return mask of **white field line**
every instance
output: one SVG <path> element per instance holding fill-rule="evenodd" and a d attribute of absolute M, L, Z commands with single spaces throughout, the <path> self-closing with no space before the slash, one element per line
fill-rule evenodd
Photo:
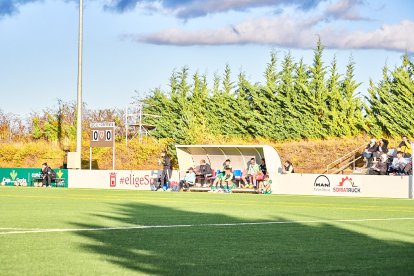
<path fill-rule="evenodd" d="M 351 219 L 329 220 L 314 220 L 292 221 L 274 221 L 252 222 L 226 223 L 198 224 L 188 224 L 166 225 L 142 225 L 119 227 L 110 227 L 88 228 L 72 228 L 40 229 L 23 229 L 16 231 L 12 231 L 0 232 L 0 235 L 20 234 L 39 233 L 62 232 L 72 232 L 95 231 L 107 231 L 120 230 L 143 229 L 170 228 L 198 227 L 215 227 L 238 226 L 261 225 L 286 224 L 293 224 L 316 223 L 353 222 L 361 222 L 384 221 L 393 221 L 410 220 L 414 220 L 414 218 L 378 218 L 376 219 Z"/>
<path fill-rule="evenodd" d="M 27 228 L 0 228 L 0 232 L 2 230 L 27 230 Z"/>

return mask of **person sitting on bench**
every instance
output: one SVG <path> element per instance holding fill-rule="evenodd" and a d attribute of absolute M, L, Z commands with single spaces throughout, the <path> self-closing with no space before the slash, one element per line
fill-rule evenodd
<path fill-rule="evenodd" d="M 259 174 L 260 170 L 260 168 L 256 161 L 254 157 L 253 158 L 252 157 L 248 163 L 248 167 L 247 170 L 246 175 L 243 180 L 244 180 L 245 183 L 250 183 L 245 185 L 246 188 L 252 188 L 256 189 L 257 187 L 257 181 L 256 179 Z"/>
<path fill-rule="evenodd" d="M 263 194 L 271 194 L 272 192 L 271 188 L 272 180 L 271 181 L 269 175 L 265 175 L 264 178 L 264 180 L 259 184 L 260 189 L 259 191 Z"/>
<path fill-rule="evenodd" d="M 224 192 L 227 192 L 225 193 L 231 192 L 233 181 L 234 176 L 231 167 L 227 167 L 224 169 L 224 173 L 223 173 L 221 178 L 216 178 L 220 180 L 214 182 L 210 192 L 222 192 L 224 188 Z"/>
<path fill-rule="evenodd" d="M 210 164 L 206 163 L 206 162 L 203 158 L 201 161 L 200 159 L 200 164 L 196 169 L 196 173 L 197 177 L 200 181 L 200 184 L 204 187 L 207 181 L 207 178 L 211 176 L 212 176 L 212 172 Z"/>
<path fill-rule="evenodd" d="M 234 176 L 231 168 L 227 167 L 225 173 L 224 177 L 222 178 L 221 183 L 224 188 L 224 192 L 229 193 L 231 193 L 231 188 L 232 190 Z"/>
<path fill-rule="evenodd" d="M 185 176 L 184 175 L 184 179 L 180 181 L 180 188 L 181 188 L 185 191 L 186 191 L 192 186 L 195 184 L 196 176 L 196 175 L 193 168 L 191 167 L 190 167 L 187 172 Z"/>
<path fill-rule="evenodd" d="M 212 188 L 215 187 L 217 187 L 217 185 L 221 184 L 221 181 L 224 177 L 226 169 L 228 168 L 232 169 L 232 167 L 230 159 L 226 159 L 223 165 L 223 169 L 217 174 L 215 180 L 213 181 Z"/>
<path fill-rule="evenodd" d="M 42 187 L 46 186 L 47 187 L 51 187 L 51 181 L 56 179 L 56 175 L 55 171 L 48 166 L 46 162 L 42 164 L 41 174 L 42 172 Z"/>

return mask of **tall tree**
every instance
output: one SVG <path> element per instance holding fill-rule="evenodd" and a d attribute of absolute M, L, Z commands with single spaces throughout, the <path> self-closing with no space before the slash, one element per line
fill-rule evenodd
<path fill-rule="evenodd" d="M 295 89 L 294 74 L 296 65 L 294 62 L 290 52 L 285 55 L 282 64 L 281 72 L 279 73 L 280 79 L 279 84 L 277 87 L 277 93 L 276 97 L 278 105 L 279 111 L 279 131 L 282 136 L 281 139 L 293 139 L 298 138 L 301 130 L 300 121 L 298 120 L 296 111 L 298 107 L 297 104 L 297 99 Z"/>
<path fill-rule="evenodd" d="M 343 121 L 341 121 L 342 115 L 341 104 L 343 103 L 343 99 L 341 94 L 339 81 L 340 77 L 339 73 L 337 71 L 337 61 L 335 56 L 331 63 L 329 70 L 329 77 L 327 81 L 327 97 L 326 102 L 327 110 L 327 114 L 329 118 L 327 121 L 327 131 L 329 136 L 342 136 L 349 124 L 342 125 Z"/>
<path fill-rule="evenodd" d="M 307 138 L 311 137 L 314 130 L 314 110 L 313 105 L 309 103 L 308 99 L 312 98 L 313 96 L 311 93 L 309 86 L 309 76 L 310 72 L 307 65 L 303 63 L 303 59 L 301 59 L 296 67 L 294 74 L 294 86 L 295 94 L 294 98 L 295 100 L 294 107 L 291 112 L 291 116 L 299 123 L 294 131 L 295 135 L 295 138 Z"/>
<path fill-rule="evenodd" d="M 328 136 L 329 120 L 329 113 L 326 105 L 328 96 L 325 78 L 326 72 L 326 68 L 323 61 L 323 55 L 324 47 L 319 38 L 316 48 L 314 49 L 314 53 L 313 64 L 309 69 L 310 73 L 309 88 L 307 95 L 307 106 L 312 119 L 312 121 L 308 127 L 309 129 L 308 134 L 307 134 L 309 138 L 325 138 Z"/>
<path fill-rule="evenodd" d="M 210 116 L 212 116 L 211 122 L 214 122 L 214 127 L 217 134 L 226 137 L 237 135 L 238 133 L 236 129 L 238 128 L 237 123 L 235 119 L 235 113 L 233 107 L 234 95 L 233 91 L 234 87 L 234 83 L 231 79 L 231 70 L 229 65 L 226 65 L 223 76 L 222 81 L 222 88 L 217 91 L 214 91 L 211 101 L 211 111 Z"/>
<path fill-rule="evenodd" d="M 395 68 L 391 73 L 385 65 L 383 72 L 383 78 L 376 87 L 372 82 L 369 91 L 370 95 L 368 99 L 370 105 L 371 117 L 372 115 L 371 121 L 374 121 L 382 131 L 391 136 L 396 137 L 403 135 L 414 136 L 414 87 L 413 64 L 409 59 L 408 53 L 403 56 L 402 65 Z"/>
<path fill-rule="evenodd" d="M 277 69 L 277 56 L 275 52 L 271 52 L 270 58 L 270 62 L 268 63 L 264 73 L 266 81 L 265 85 L 257 85 L 256 93 L 254 95 L 251 99 L 259 114 L 259 118 L 260 122 L 256 126 L 257 135 L 259 136 L 276 140 L 281 140 L 284 135 L 282 134 L 283 120 L 283 115 L 277 100 L 277 88 L 279 81 L 280 75 Z"/>
<path fill-rule="evenodd" d="M 234 120 L 235 134 L 240 135 L 247 136 L 253 136 L 257 135 L 257 130 L 255 127 L 256 124 L 259 124 L 258 119 L 258 115 L 255 108 L 252 104 L 251 100 L 252 96 L 255 92 L 255 87 L 250 84 L 245 77 L 244 73 L 240 73 L 238 79 L 237 89 L 235 92 L 235 97 L 231 105 L 233 110 L 234 116 Z"/>
<path fill-rule="evenodd" d="M 341 89 L 341 93 L 342 99 L 339 104 L 340 111 L 339 114 L 339 126 L 343 126 L 342 131 L 337 136 L 353 136 L 357 135 L 362 131 L 367 131 L 365 120 L 363 112 L 366 110 L 357 92 L 357 90 L 360 85 L 354 78 L 355 63 L 354 62 L 352 56 L 350 56 L 349 61 L 346 68 L 345 78 L 340 82 Z"/>

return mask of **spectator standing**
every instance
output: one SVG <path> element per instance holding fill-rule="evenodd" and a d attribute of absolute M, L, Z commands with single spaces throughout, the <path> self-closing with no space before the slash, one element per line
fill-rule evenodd
<path fill-rule="evenodd" d="M 161 155 L 161 159 L 159 162 L 162 164 L 163 168 L 162 172 L 160 176 L 160 183 L 158 187 L 154 190 L 156 191 L 161 188 L 168 183 L 172 172 L 171 167 L 171 160 L 168 156 L 166 152 L 164 150 Z"/>
<path fill-rule="evenodd" d="M 290 163 L 292 162 L 288 160 L 286 161 L 285 162 L 282 170 L 282 174 L 289 174 L 294 173 L 294 168 L 292 163 Z"/>
<path fill-rule="evenodd" d="M 196 176 L 196 175 L 193 168 L 191 166 L 186 173 L 186 174 L 183 179 L 183 180 L 180 181 L 180 188 L 184 189 L 182 190 L 187 190 L 192 186 L 195 184 Z"/>
<path fill-rule="evenodd" d="M 411 143 L 408 138 L 407 136 L 403 136 L 402 139 L 402 140 L 398 146 L 398 148 L 397 150 L 402 152 L 404 158 L 410 158 L 411 156 Z"/>

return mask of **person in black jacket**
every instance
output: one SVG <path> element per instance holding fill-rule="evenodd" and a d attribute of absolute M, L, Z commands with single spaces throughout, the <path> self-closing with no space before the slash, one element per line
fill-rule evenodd
<path fill-rule="evenodd" d="M 206 160 L 202 159 L 201 161 L 200 159 L 200 165 L 196 168 L 196 172 L 197 178 L 201 183 L 203 187 L 207 181 L 207 178 L 211 176 L 212 176 L 212 172 L 210 164 L 206 163 Z"/>
<path fill-rule="evenodd" d="M 166 152 L 164 151 L 161 155 L 162 159 L 159 162 L 163 165 L 163 169 L 160 176 L 160 183 L 158 187 L 157 187 L 155 191 L 156 191 L 161 188 L 164 187 L 165 184 L 168 183 L 171 176 L 172 171 L 171 168 L 171 160 L 168 156 Z"/>
<path fill-rule="evenodd" d="M 287 162 L 286 160 L 282 169 L 282 174 L 290 174 L 295 172 L 294 169 L 293 165 L 291 161 L 287 160 Z"/>
<path fill-rule="evenodd" d="M 262 158 L 261 160 L 261 164 L 259 166 L 261 173 L 262 171 L 263 176 L 267 174 L 267 169 L 266 165 L 265 158 Z"/>
<path fill-rule="evenodd" d="M 380 160 L 370 168 L 369 173 L 371 175 L 386 175 L 388 170 L 388 157 L 386 153 L 382 153 L 380 157 Z"/>
<path fill-rule="evenodd" d="M 372 138 L 362 154 L 363 156 L 366 160 L 366 166 L 367 168 L 371 167 L 374 156 L 375 158 L 374 154 L 378 151 L 378 146 L 375 138 Z"/>
<path fill-rule="evenodd" d="M 378 147 L 378 151 L 382 153 L 388 153 L 388 144 L 389 144 L 388 140 L 387 140 L 383 138 L 381 139 L 380 139 Z"/>
<path fill-rule="evenodd" d="M 380 158 L 384 153 L 387 154 L 388 152 L 388 147 L 389 141 L 383 138 L 378 141 L 378 146 L 377 151 L 374 155 L 375 158 Z"/>
<path fill-rule="evenodd" d="M 53 169 L 52 169 L 48 166 L 46 162 L 42 164 L 41 175 L 42 173 L 42 186 L 51 187 L 51 181 L 56 178 L 56 174 Z"/>

